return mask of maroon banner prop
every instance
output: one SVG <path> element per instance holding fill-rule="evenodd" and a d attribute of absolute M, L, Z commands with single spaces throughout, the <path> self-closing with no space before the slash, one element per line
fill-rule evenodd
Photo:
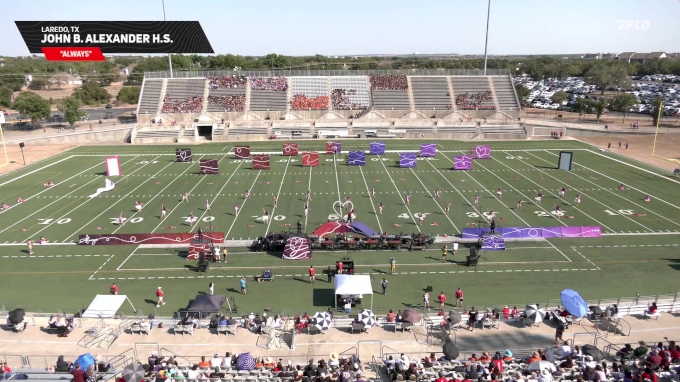
<path fill-rule="evenodd" d="M 319 165 L 319 153 L 317 152 L 306 152 L 302 154 L 302 166 L 305 167 L 318 167 Z"/>
<path fill-rule="evenodd" d="M 298 156 L 298 144 L 296 143 L 284 143 L 283 146 L 282 155 L 285 156 Z"/>
<path fill-rule="evenodd" d="M 198 239 L 198 235 L 194 233 L 151 233 L 147 234 L 107 234 L 79 235 L 78 245 L 128 245 L 151 244 L 183 244 L 190 245 L 193 239 Z M 224 233 L 220 232 L 214 232 L 210 233 L 203 233 L 203 239 L 211 239 L 215 243 L 224 243 Z"/>
<path fill-rule="evenodd" d="M 200 162 L 200 174 L 219 174 L 218 165 L 218 160 L 214 159 L 201 159 Z"/>
<path fill-rule="evenodd" d="M 269 170 L 270 168 L 270 159 L 269 155 L 252 155 L 252 169 Z"/>
<path fill-rule="evenodd" d="M 246 159 L 250 158 L 251 153 L 250 152 L 250 147 L 248 146 L 236 146 L 235 145 L 234 150 L 235 159 Z"/>

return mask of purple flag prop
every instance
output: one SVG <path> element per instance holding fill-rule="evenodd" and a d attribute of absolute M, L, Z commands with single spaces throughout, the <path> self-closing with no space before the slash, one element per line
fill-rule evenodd
<path fill-rule="evenodd" d="M 371 141 L 370 146 L 369 154 L 374 155 L 384 155 L 385 153 L 385 143 L 383 142 L 372 142 Z"/>
<path fill-rule="evenodd" d="M 495 235 L 505 239 L 526 238 L 572 238 L 601 237 L 601 228 L 598 226 L 581 226 L 567 227 L 559 226 L 557 227 L 506 227 L 496 228 Z M 483 231 L 488 233 L 488 229 L 478 228 L 464 228 L 462 234 L 462 238 L 472 238 L 477 239 Z"/>
<path fill-rule="evenodd" d="M 472 165 L 472 159 L 474 159 L 470 156 L 463 155 L 461 156 L 455 156 L 454 166 L 454 170 L 470 170 Z"/>
<path fill-rule="evenodd" d="M 480 248 L 484 251 L 493 250 L 505 250 L 506 248 L 505 241 L 502 237 L 498 236 L 485 236 L 483 239 L 482 248 Z"/>
<path fill-rule="evenodd" d="M 435 157 L 436 155 L 436 144 L 421 144 L 420 156 L 423 157 Z"/>
<path fill-rule="evenodd" d="M 364 151 L 350 151 L 349 153 L 348 160 L 348 164 L 351 166 L 365 166 L 366 162 L 366 155 Z"/>
<path fill-rule="evenodd" d="M 417 167 L 417 157 L 416 153 L 400 153 L 400 158 L 399 167 L 402 168 L 413 168 Z"/>
<path fill-rule="evenodd" d="M 475 159 L 488 159 L 490 158 L 491 150 L 491 146 L 476 146 L 475 149 Z"/>

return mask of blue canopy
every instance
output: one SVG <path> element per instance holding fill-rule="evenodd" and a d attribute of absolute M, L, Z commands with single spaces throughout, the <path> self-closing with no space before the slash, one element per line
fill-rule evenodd
<path fill-rule="evenodd" d="M 584 299 L 575 291 L 570 289 L 564 289 L 560 295 L 561 299 L 561 303 L 568 312 L 572 315 L 579 318 L 586 316 L 588 313 L 588 306 Z"/>
<path fill-rule="evenodd" d="M 93 365 L 93 367 L 96 363 L 95 359 L 90 353 L 86 353 L 79 356 L 74 363 L 74 367 L 76 363 L 77 364 L 80 364 L 82 370 L 86 371 L 89 365 Z"/>

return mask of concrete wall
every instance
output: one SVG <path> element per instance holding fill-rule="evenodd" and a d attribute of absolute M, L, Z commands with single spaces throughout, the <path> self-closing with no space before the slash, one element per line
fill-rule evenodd
<path fill-rule="evenodd" d="M 56 144 L 65 144 L 69 143 L 76 144 L 120 143 L 126 143 L 133 127 L 122 127 L 124 128 L 101 129 L 90 131 L 63 133 L 57 135 L 41 136 L 38 134 L 32 134 L 36 136 L 27 135 L 23 137 L 13 137 L 5 141 L 6 144 L 17 144 L 24 141 L 27 144 L 41 145 Z"/>

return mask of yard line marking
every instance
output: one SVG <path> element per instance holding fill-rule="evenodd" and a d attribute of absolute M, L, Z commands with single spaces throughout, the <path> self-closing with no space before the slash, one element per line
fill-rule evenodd
<path fill-rule="evenodd" d="M 235 223 L 238 218 L 238 214 L 232 222 L 232 223 L 229 229 L 225 235 L 225 240 L 227 240 L 227 238 Z M 259 170 L 253 182 L 253 183 L 249 189 L 253 189 L 260 174 L 261 174 L 262 170 Z M 244 207 L 246 203 L 250 198 L 246 199 L 245 199 L 240 207 L 241 213 L 239 213 L 239 215 L 243 214 Z"/>
<path fill-rule="evenodd" d="M 145 203 L 144 204 L 148 204 L 161 194 L 163 191 L 177 180 L 179 180 L 179 176 L 183 175 L 185 173 L 195 165 L 193 164 L 200 163 L 201 158 L 205 157 L 200 155 L 199 162 L 193 162 L 188 166 L 186 168 L 182 173 L 178 175 L 172 180 L 161 190 L 154 196 Z M 130 220 L 136 216 L 137 214 L 141 212 L 141 210 L 133 213 L 128 220 Z M 111 233 L 114 234 L 120 229 L 124 226 L 120 225 Z"/>
<path fill-rule="evenodd" d="M 580 253 L 576 248 L 577 247 L 572 247 L 572 249 L 587 261 L 596 268 L 598 269 L 596 270 L 602 270 L 597 266 L 590 260 Z"/>
<path fill-rule="evenodd" d="M 312 171 L 313 167 L 311 165 L 309 168 L 309 174 L 308 189 L 311 193 L 311 187 Z M 306 229 L 308 222 L 308 218 L 309 217 L 305 216 L 305 220 L 304 229 L 306 233 Z M 308 201 L 307 201 L 308 203 L 310 202 Z M 308 206 L 309 208 L 309 203 Z"/>
<path fill-rule="evenodd" d="M 543 187 L 539 184 L 522 174 L 511 168 L 501 161 L 497 159 L 492 157 L 495 160 L 514 171 L 537 186 L 542 190 L 546 191 L 554 196 L 558 197 L 558 199 L 563 200 L 565 204 L 567 200 L 560 199 L 557 194 L 553 193 L 551 189 Z M 614 230 L 587 214 L 587 213 L 577 206 L 573 205 L 573 207 L 577 209 L 586 216 L 609 230 L 609 231 L 614 232 Z M 544 171 L 539 169 L 540 172 L 560 182 L 560 180 L 554 177 L 548 173 Z M 531 167 L 531 165 L 522 160 L 515 157 L 515 159 Z M 611 208 L 598 201 L 594 199 L 593 200 L 601 204 L 610 210 Z"/>
<path fill-rule="evenodd" d="M 453 226 L 460 235 L 462 233 L 461 232 L 458 228 L 452 221 L 441 206 L 437 201 L 435 197 L 432 194 L 427 188 L 422 181 L 413 170 L 411 167 L 411 171 L 413 174 L 418 180 L 428 194 L 437 205 L 440 209 L 443 214 L 446 218 Z"/>
<path fill-rule="evenodd" d="M 93 182 L 97 180 L 97 177 L 79 187 L 60 197 L 55 200 L 47 205 L 35 211 L 29 215 L 24 217 L 23 219 L 17 221 L 13 224 L 0 231 L 1 234 L 10 228 L 27 219 L 48 207 L 75 192 Z M 138 157 L 135 157 L 124 163 L 123 165 L 128 163 L 131 161 L 136 159 Z M 96 165 L 100 167 L 100 164 Z"/>
<path fill-rule="evenodd" d="M 572 260 L 548 240 L 544 240 L 553 248 L 558 252 L 570 262 L 572 262 Z M 519 216 L 514 210 L 506 206 L 507 209 L 528 226 L 530 226 L 525 220 L 520 217 Z M 488 190 L 486 190 L 488 193 L 492 195 L 492 197 L 496 199 L 503 204 L 497 197 L 496 195 L 492 193 Z M 470 175 L 468 173 L 467 175 L 478 184 L 483 187 L 479 182 Z M 444 154 L 441 154 L 445 157 L 453 164 L 455 164 L 449 157 Z M 480 214 L 480 216 L 485 216 L 482 214 Z M 482 165 L 482 167 L 486 168 Z"/>
<path fill-rule="evenodd" d="M 374 203 L 373 198 L 370 193 L 370 190 L 368 186 L 363 172 L 361 166 L 359 166 L 360 173 L 364 182 L 366 189 L 369 194 L 369 196 L 370 202 L 376 218 L 377 223 L 379 227 L 379 232 L 384 232 L 382 229 L 377 211 L 376 211 Z"/>
<path fill-rule="evenodd" d="M 676 181 L 655 173 L 624 162 L 616 159 L 605 156 L 590 150 L 586 150 L 594 154 L 600 155 L 604 157 L 630 166 L 658 176 L 664 179 L 670 180 L 677 183 L 680 183 Z M 625 183 L 613 178 L 608 176 L 604 174 L 585 166 L 574 161 L 573 163 L 578 165 L 601 176 L 605 177 L 614 181 L 617 183 Z M 680 209 L 680 207 L 657 197 L 651 194 L 649 194 L 653 198 L 678 209 Z M 644 194 L 648 194 L 641 190 L 627 184 L 625 185 L 629 188 L 635 190 Z M 546 152 L 554 156 L 558 156 L 558 154 L 555 154 L 547 150 L 540 150 Z"/>
<path fill-rule="evenodd" d="M 343 219 L 343 215 L 342 210 L 345 205 L 341 200 L 341 195 L 340 191 L 338 174 L 337 165 L 337 159 L 336 161 L 337 154 L 334 153 L 333 160 L 335 171 L 337 194 L 338 197 L 337 202 L 340 203 L 339 209 L 340 213 L 340 219 Z M 334 210 L 335 203 L 333 204 L 333 208 Z"/>
<path fill-rule="evenodd" d="M 432 164 L 431 161 L 425 161 L 428 163 L 440 174 L 445 181 L 450 184 L 457 193 L 462 197 L 464 201 L 468 202 L 468 204 L 476 213 L 486 221 L 488 221 L 488 220 L 485 215 L 481 213 L 481 211 L 476 208 L 473 203 L 468 201 L 460 191 L 448 180 L 445 175 L 441 173 L 441 171 Z"/>
<path fill-rule="evenodd" d="M 623 196 L 619 193 L 613 191 L 607 188 L 602 188 L 599 190 L 603 190 L 613 194 L 637 206 L 670 222 L 676 225 L 680 226 L 680 223 L 674 221 L 649 209 L 648 209 L 641 205 L 636 203 L 629 199 Z M 583 177 L 582 177 L 575 173 L 572 174 L 581 179 L 594 185 L 596 185 L 595 183 Z M 533 154 L 529 154 L 547 163 L 551 163 L 544 159 Z"/>
<path fill-rule="evenodd" d="M 111 254 L 107 260 L 87 279 L 89 280 L 93 280 L 94 276 L 112 259 L 115 255 Z"/>
<path fill-rule="evenodd" d="M 500 177 L 496 174 L 492 172 L 489 172 L 492 174 L 512 189 L 516 191 L 522 195 L 528 201 L 532 200 L 509 183 Z M 534 203 L 532 204 L 545 212 L 550 216 L 553 217 L 553 215 L 539 204 Z M 481 161 L 477 161 L 474 163 L 476 163 L 487 171 L 489 171 L 482 163 L 481 165 Z M 565 226 L 569 226 L 561 219 L 559 219 L 555 218 L 559 223 Z M 505 207 L 512 211 L 512 209 L 508 206 Z M 517 173 L 521 175 L 519 172 Z"/>
<path fill-rule="evenodd" d="M 27 201 L 35 197 L 37 197 L 43 193 L 55 188 L 56 187 L 83 173 L 84 172 L 91 170 L 93 168 L 101 166 L 101 164 L 97 164 L 84 170 L 79 173 L 68 178 L 63 181 L 60 182 L 55 184 L 54 186 L 46 188 L 46 189 L 36 194 L 25 199 L 23 200 Z M 12 206 L 6 210 L 0 211 L 0 214 L 4 213 L 12 209 L 17 206 L 24 204 L 22 203 L 18 204 L 16 204 Z M 134 158 L 129 161 L 128 161 L 122 164 L 126 164 L 135 159 L 136 158 Z M 75 184 L 70 186 L 70 188 L 74 186 L 75 186 Z M 96 180 L 95 178 L 93 181 Z"/>
<path fill-rule="evenodd" d="M 237 167 L 227 180 L 220 190 L 217 194 L 218 196 L 222 190 L 228 183 L 233 176 L 238 170 L 241 165 L 245 161 L 241 161 Z M 205 175 L 189 190 L 189 194 L 197 187 L 198 187 L 205 178 Z M 166 219 L 182 204 L 181 200 L 167 215 Z M 165 219 L 161 219 L 157 226 L 153 229 L 151 233 L 153 233 L 164 223 Z M 225 159 L 229 152 L 225 154 L 218 154 L 223 156 L 218 162 L 218 164 Z M 197 224 L 201 220 L 197 220 Z M 216 196 L 213 202 L 218 197 Z M 207 211 L 204 211 L 204 215 L 205 213 Z M 212 225 L 212 221 L 210 224 Z"/>
<path fill-rule="evenodd" d="M 31 235 L 36 235 L 41 232 L 50 227 L 57 221 L 64 218 L 71 213 L 85 204 L 95 199 L 96 198 L 89 198 L 68 212 L 64 214 L 57 219 L 53 222 L 36 232 Z M 119 181 L 128 178 L 136 172 L 142 169 L 146 166 L 152 163 L 154 161 L 149 161 L 149 163 L 143 165 L 129 174 L 122 177 Z M 64 240 L 61 242 L 66 242 L 70 236 Z M 22 241 L 26 242 L 30 237 L 27 238 Z M 115 204 L 123 199 L 119 199 Z M 75 232 L 77 233 L 79 231 L 79 230 Z M 72 237 L 75 233 L 71 235 Z"/>
<path fill-rule="evenodd" d="M 73 155 L 68 157 L 52 163 L 44 166 L 32 171 L 12 179 L 0 184 L 0 187 L 13 182 L 27 176 L 40 171 L 44 169 L 52 166 L 67 160 L 73 157 Z M 57 184 L 60 184 L 64 182 L 64 181 L 61 182 Z"/>
<path fill-rule="evenodd" d="M 290 162 L 291 157 L 289 155 L 283 174 L 277 194 L 277 201 L 278 199 L 279 194 L 280 196 L 281 191 L 289 164 Z M 271 223 L 272 223 L 276 206 L 274 206 L 272 210 L 271 217 L 272 218 L 268 219 L 267 228 L 264 237 L 266 237 L 269 231 Z M 311 182 L 311 175 L 310 177 L 310 184 Z M 311 171 L 311 166 L 310 169 Z"/>
<path fill-rule="evenodd" d="M 391 181 L 391 182 L 395 188 L 402 202 L 402 205 L 406 208 L 409 213 L 414 224 L 418 230 L 421 233 L 420 226 L 416 223 L 415 218 L 406 202 L 405 203 L 404 197 L 401 193 L 386 167 L 380 155 L 377 155 L 378 158 L 384 169 Z"/>
<path fill-rule="evenodd" d="M 75 235 L 84 228 L 112 208 L 117 204 L 122 201 L 136 190 L 141 187 L 152 178 L 146 177 L 147 178 L 143 181 L 136 187 L 125 195 L 120 195 L 120 198 L 103 211 L 96 216 L 88 222 L 66 238 L 63 242 L 65 242 L 70 238 Z M 165 166 L 156 173 L 156 174 L 160 173 L 175 162 L 171 162 Z M 89 201 L 94 199 L 89 199 L 83 203 L 75 208 L 78 208 Z M 153 163 L 153 160 L 148 162 L 149 164 Z"/>

